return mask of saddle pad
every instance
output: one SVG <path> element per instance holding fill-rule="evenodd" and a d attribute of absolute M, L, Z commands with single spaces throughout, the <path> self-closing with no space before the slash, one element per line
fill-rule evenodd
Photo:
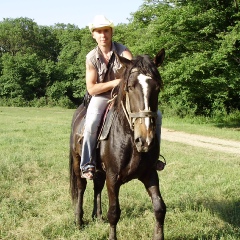
<path fill-rule="evenodd" d="M 100 142 L 102 140 L 106 140 L 108 136 L 112 123 L 116 115 L 116 111 L 113 110 L 113 108 L 110 108 L 107 114 L 103 128 L 101 133 L 99 137 Z"/>

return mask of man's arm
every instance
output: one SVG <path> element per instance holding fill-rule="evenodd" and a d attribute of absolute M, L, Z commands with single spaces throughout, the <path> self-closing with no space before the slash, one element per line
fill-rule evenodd
<path fill-rule="evenodd" d="M 97 72 L 92 63 L 88 61 L 86 63 L 86 82 L 87 90 L 90 95 L 97 95 L 108 91 L 114 88 L 114 87 L 118 85 L 121 80 L 122 79 L 115 79 L 108 82 L 101 83 L 97 83 Z M 132 55 L 130 51 L 127 48 L 123 53 L 123 57 L 124 57 L 130 60 L 132 59 Z"/>
<path fill-rule="evenodd" d="M 127 49 L 124 51 L 123 52 L 123 57 L 128 58 L 126 59 L 132 60 L 133 57 L 131 52 Z"/>
<path fill-rule="evenodd" d="M 118 84 L 120 80 L 118 79 L 113 80 L 108 82 L 101 83 L 97 83 L 97 72 L 91 62 L 87 62 L 86 65 L 86 84 L 87 90 L 90 95 L 97 95 L 108 91 L 114 88 Z"/>

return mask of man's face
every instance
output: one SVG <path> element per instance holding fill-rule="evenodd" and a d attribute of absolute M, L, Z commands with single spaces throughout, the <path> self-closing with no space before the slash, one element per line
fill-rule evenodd
<path fill-rule="evenodd" d="M 93 38 L 95 39 L 99 46 L 106 46 L 110 44 L 112 40 L 112 28 L 110 27 L 104 27 L 95 29 L 94 30 L 92 34 Z"/>

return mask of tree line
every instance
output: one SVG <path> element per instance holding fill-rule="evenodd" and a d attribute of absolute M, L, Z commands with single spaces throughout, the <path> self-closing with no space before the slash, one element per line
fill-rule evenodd
<path fill-rule="evenodd" d="M 132 51 L 133 55 L 147 54 L 153 57 L 159 49 L 165 48 L 166 58 L 163 67 L 159 67 L 165 87 L 159 98 L 159 109 L 171 109 L 172 113 L 181 116 L 190 114 L 210 116 L 216 112 L 227 113 L 240 110 L 240 25 L 239 0 L 174 0 L 170 1 L 144 0 L 138 11 L 132 13 L 128 24 L 120 24 L 115 27 L 114 40 L 125 45 Z M 0 23 L 0 105 L 21 106 L 59 106 L 73 108 L 80 104 L 85 93 L 85 56 L 96 45 L 87 27 L 81 29 L 72 24 L 56 24 L 52 26 L 40 26 L 31 19 L 27 18 L 5 18 Z"/>

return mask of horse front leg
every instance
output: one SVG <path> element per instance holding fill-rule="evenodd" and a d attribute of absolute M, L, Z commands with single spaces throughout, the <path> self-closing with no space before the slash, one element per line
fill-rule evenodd
<path fill-rule="evenodd" d="M 108 214 L 107 215 L 110 226 L 109 239 L 110 240 L 117 240 L 116 230 L 117 224 L 120 218 L 121 212 L 119 202 L 119 194 L 120 184 L 115 182 L 117 182 L 118 181 L 114 178 L 108 177 L 106 183 L 108 192 L 109 204 Z"/>
<path fill-rule="evenodd" d="M 100 220 L 102 220 L 102 210 L 101 195 L 103 187 L 104 187 L 106 176 L 105 172 L 103 172 L 97 171 L 95 175 L 94 182 L 94 205 L 92 214 L 92 218 L 96 218 Z"/>
<path fill-rule="evenodd" d="M 154 212 L 156 220 L 155 228 L 154 231 L 153 240 L 163 240 L 164 238 L 164 222 L 166 211 L 166 206 L 160 194 L 157 194 L 157 193 L 159 189 L 155 186 L 148 189 L 149 194 L 150 193 L 153 205 Z"/>
<path fill-rule="evenodd" d="M 143 182 L 148 193 L 151 198 L 153 206 L 154 213 L 156 221 L 153 237 L 153 240 L 164 240 L 164 223 L 166 211 L 166 206 L 164 202 L 160 193 L 159 185 L 159 181 L 157 173 L 154 169 L 152 173 L 148 175 L 149 177 L 142 180 L 141 181 Z"/>

